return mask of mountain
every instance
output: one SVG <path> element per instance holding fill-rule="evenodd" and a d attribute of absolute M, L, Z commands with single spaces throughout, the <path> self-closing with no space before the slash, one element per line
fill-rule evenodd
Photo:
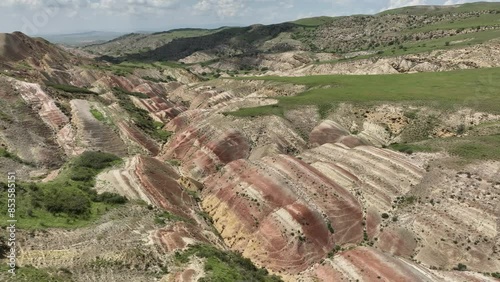
<path fill-rule="evenodd" d="M 91 31 L 88 32 L 77 33 L 67 34 L 60 34 L 40 35 L 40 36 L 53 43 L 59 44 L 63 44 L 71 46 L 81 46 L 106 42 L 121 36 L 125 33 L 115 32 Z"/>
<path fill-rule="evenodd" d="M 0 234 L 0 281 L 452 281 L 498 281 L 500 274 L 500 245 L 498 203 L 500 196 L 500 81 L 500 28 L 495 3 L 433 8 L 446 13 L 420 12 L 427 7 L 407 8 L 371 16 L 309 18 L 282 24 L 222 28 L 218 30 L 186 29 L 154 34 L 129 34 L 101 45 L 72 49 L 18 33 L 0 34 L 0 206 L 8 206 L 9 172 L 16 172 L 16 215 L 17 277 L 8 275 L 9 238 Z M 118 57 L 116 44 L 125 44 L 131 52 Z M 155 49 L 132 53 L 136 47 L 159 44 Z M 7 228 L 8 216 L 0 213 L 0 226 Z"/>
<path fill-rule="evenodd" d="M 172 60 L 189 59 L 190 55 L 202 53 L 203 57 L 214 59 L 224 59 L 235 56 L 251 56 L 258 54 L 281 53 L 287 51 L 325 52 L 339 54 L 354 52 L 366 52 L 370 54 L 382 53 L 419 52 L 429 50 L 435 43 L 443 44 L 447 41 L 460 41 L 453 38 L 458 38 L 463 41 L 454 44 L 464 46 L 472 42 L 477 43 L 496 37 L 496 32 L 491 30 L 498 27 L 498 13 L 500 9 L 500 3 L 476 3 L 438 8 L 433 6 L 421 6 L 392 10 L 375 15 L 358 15 L 347 17 L 324 17 L 304 19 L 293 22 L 265 26 L 261 25 L 239 28 L 223 28 L 219 30 L 192 30 L 188 32 L 174 31 L 163 34 L 127 36 L 111 42 L 83 48 L 94 53 L 129 60 Z M 429 10 L 433 12 L 422 13 Z"/>
<path fill-rule="evenodd" d="M 120 55 L 130 53 L 134 53 L 147 51 L 155 49 L 178 38 L 184 38 L 197 37 L 217 32 L 225 28 L 211 30 L 205 29 L 198 29 L 190 28 L 188 29 L 177 29 L 163 32 L 149 33 L 133 33 L 124 35 L 105 43 L 87 44 L 88 46 L 84 48 L 87 51 L 98 54 L 115 55 Z"/>

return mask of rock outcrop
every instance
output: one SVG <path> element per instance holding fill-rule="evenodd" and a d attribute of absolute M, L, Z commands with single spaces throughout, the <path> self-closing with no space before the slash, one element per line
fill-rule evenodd
<path fill-rule="evenodd" d="M 205 181 L 206 188 L 204 192 L 203 207 L 213 218 L 216 226 L 228 245 L 259 263 L 275 271 L 283 271 L 294 273 L 306 269 L 309 265 L 325 256 L 334 246 L 359 242 L 362 238 L 362 211 L 357 199 L 345 189 L 311 166 L 290 156 L 281 155 L 251 162 L 240 160 L 228 164 L 220 173 L 216 174 Z"/>

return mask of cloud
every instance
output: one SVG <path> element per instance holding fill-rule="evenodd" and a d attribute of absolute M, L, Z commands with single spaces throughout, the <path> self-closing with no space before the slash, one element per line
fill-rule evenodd
<path fill-rule="evenodd" d="M 199 12 L 204 13 L 211 12 L 215 12 L 218 16 L 223 18 L 226 17 L 233 17 L 246 8 L 247 1 L 231 0 L 201 0 L 194 5 L 194 9 Z"/>
<path fill-rule="evenodd" d="M 427 2 L 426 0 L 390 0 L 388 4 L 389 6 L 386 8 L 383 9 L 391 9 L 403 7 L 408 6 L 424 5 L 428 3 Z"/>
<path fill-rule="evenodd" d="M 76 11 L 80 9 L 88 8 L 100 11 L 104 11 L 113 14 L 130 14 L 153 13 L 158 13 L 165 9 L 169 9 L 175 6 L 181 0 L 4 0 L 0 2 L 0 6 L 11 7 L 16 7 L 33 9 L 50 8 L 55 7 L 65 9 L 70 9 Z"/>
<path fill-rule="evenodd" d="M 43 7 L 52 7 L 56 6 L 61 7 L 87 7 L 91 0 L 4 0 L 0 2 L 0 6 L 11 7 L 19 7 L 35 9 Z"/>
<path fill-rule="evenodd" d="M 152 14 L 150 13 L 158 14 L 164 12 L 164 10 L 172 9 L 181 0 L 99 0 L 90 4 L 90 8 L 101 11 L 105 11 L 111 14 Z"/>
<path fill-rule="evenodd" d="M 462 4 L 466 2 L 462 0 L 448 0 L 443 4 L 446 5 L 451 5 Z"/>
<path fill-rule="evenodd" d="M 241 16 L 247 16 L 247 14 L 255 14 L 262 18 L 269 16 L 269 14 L 275 13 L 279 11 L 284 12 L 284 9 L 293 9 L 296 7 L 295 0 L 199 0 L 193 7 L 195 11 L 199 14 L 215 15 L 220 18 L 225 18 Z M 325 0 L 318 0 L 323 1 Z"/>

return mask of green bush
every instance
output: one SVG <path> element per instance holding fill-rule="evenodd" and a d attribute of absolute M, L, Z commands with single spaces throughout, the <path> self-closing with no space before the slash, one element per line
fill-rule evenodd
<path fill-rule="evenodd" d="M 456 266 L 458 267 L 454 267 L 453 270 L 461 271 L 465 271 L 467 270 L 467 266 L 464 264 L 460 263 Z"/>
<path fill-rule="evenodd" d="M 64 91 L 70 93 L 89 94 L 97 94 L 94 92 L 84 88 L 80 88 L 75 86 L 62 84 L 46 83 L 46 85 L 55 89 Z"/>
<path fill-rule="evenodd" d="M 155 219 L 155 223 L 160 224 L 164 224 L 166 220 L 167 221 L 174 222 L 180 221 L 189 222 L 190 220 L 174 214 L 167 211 L 166 211 L 156 215 Z"/>
<path fill-rule="evenodd" d="M 72 187 L 51 187 L 45 191 L 44 196 L 44 203 L 46 208 L 49 212 L 56 213 L 65 213 L 69 215 L 78 216 L 87 216 L 90 214 L 91 202 L 87 195 L 82 191 L 76 188 Z"/>
<path fill-rule="evenodd" d="M 93 169 L 86 167 L 75 167 L 71 170 L 70 175 L 70 179 L 76 181 L 81 181 L 85 182 L 93 180 L 93 179 L 95 176 L 95 172 Z"/>
<path fill-rule="evenodd" d="M 190 247 L 189 249 L 182 253 L 176 253 L 175 256 L 176 261 L 180 263 L 185 263 L 189 262 L 191 256 L 195 255 L 206 259 L 205 266 L 206 276 L 198 281 L 222 282 L 247 281 L 279 282 L 283 280 L 279 277 L 274 275 L 270 275 L 266 269 L 256 267 L 250 259 L 242 257 L 240 253 L 229 251 L 223 251 L 216 248 L 214 246 L 198 244 Z"/>
<path fill-rule="evenodd" d="M 122 88 L 116 87 L 113 88 L 114 91 L 123 95 L 128 95 L 143 99 L 148 99 L 149 97 L 149 96 L 143 93 L 139 92 L 131 92 L 126 90 Z"/>
<path fill-rule="evenodd" d="M 104 193 L 96 195 L 93 199 L 95 202 L 102 202 L 110 204 L 123 204 L 127 203 L 128 199 L 125 197 L 115 193 L 105 192 Z"/>
<path fill-rule="evenodd" d="M 90 111 L 93 116 L 98 120 L 101 121 L 105 121 L 105 117 L 104 116 L 101 112 L 96 109 L 91 109 Z"/>
<path fill-rule="evenodd" d="M 86 225 L 97 218 L 103 213 L 116 205 L 127 203 L 127 198 L 113 193 L 104 193 L 99 196 L 94 188 L 96 175 L 103 169 L 119 163 L 120 159 L 112 154 L 97 152 L 86 152 L 71 160 L 62 169 L 57 178 L 50 182 L 38 183 L 17 183 L 17 190 L 19 203 L 18 218 L 19 227 L 25 229 L 50 228 L 72 228 Z M 6 205 L 7 193 L 4 188 L 6 185 L 0 183 L 0 205 Z M 0 220 L 6 219 L 6 215 L 0 215 Z"/>
<path fill-rule="evenodd" d="M 143 79 L 151 81 L 156 83 L 160 83 L 160 82 L 164 83 L 168 83 L 174 81 L 176 81 L 175 78 L 171 77 L 172 76 L 167 76 L 167 79 L 161 78 L 156 78 L 148 76 L 144 76 L 146 77 L 142 77 Z"/>
<path fill-rule="evenodd" d="M 180 160 L 174 159 L 170 159 L 172 160 L 168 160 L 168 163 L 171 165 L 177 167 L 182 165 L 180 164 L 182 164 Z"/>
<path fill-rule="evenodd" d="M 333 227 L 330 221 L 327 222 L 327 227 L 330 232 L 330 233 L 334 234 L 335 232 Z"/>
<path fill-rule="evenodd" d="M 78 168 L 78 167 L 85 168 L 89 168 L 97 170 L 101 170 L 107 167 L 111 166 L 120 160 L 120 158 L 112 154 L 108 153 L 90 151 L 86 151 L 81 155 L 73 161 L 72 166 Z"/>
<path fill-rule="evenodd" d="M 149 112 L 141 108 L 136 107 L 131 100 L 129 96 L 133 95 L 133 92 L 127 92 L 119 88 L 115 88 L 115 93 L 119 100 L 120 106 L 129 114 L 135 125 L 148 134 L 154 139 L 158 141 L 165 142 L 169 139 L 172 133 L 168 131 L 162 130 L 163 124 L 160 125 L 159 123 L 154 121 L 149 114 Z"/>

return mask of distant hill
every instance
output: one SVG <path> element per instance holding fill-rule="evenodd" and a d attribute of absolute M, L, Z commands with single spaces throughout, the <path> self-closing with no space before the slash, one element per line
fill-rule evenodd
<path fill-rule="evenodd" d="M 149 51 L 162 46 L 176 39 L 183 38 L 197 37 L 215 33 L 224 30 L 225 26 L 217 29 L 193 29 L 195 28 L 178 29 L 167 31 L 148 34 L 144 33 L 132 33 L 126 34 L 104 43 L 90 44 L 84 49 L 93 53 L 114 56 L 120 56 L 126 54 L 131 54 Z"/>
<path fill-rule="evenodd" d="M 408 14 L 419 15 L 425 14 L 429 15 L 433 14 L 456 13 L 472 12 L 476 11 L 487 10 L 497 10 L 500 14 L 500 3 L 496 2 L 478 2 L 474 3 L 469 3 L 457 5 L 424 5 L 404 7 L 385 11 L 382 12 L 378 15 L 395 14 Z"/>
<path fill-rule="evenodd" d="M 62 34 L 42 35 L 40 36 L 53 43 L 59 44 L 63 44 L 73 46 L 81 46 L 86 45 L 106 42 L 116 38 L 123 35 L 125 33 L 115 32 L 109 32 L 93 31 L 88 32 L 68 34 Z"/>
<path fill-rule="evenodd" d="M 280 53 L 290 51 L 307 51 L 315 53 L 333 53 L 350 57 L 349 53 L 364 54 L 387 54 L 392 55 L 413 53 L 438 49 L 451 46 L 460 46 L 481 43 L 497 37 L 500 30 L 500 3 L 479 2 L 470 4 L 447 6 L 415 6 L 390 10 L 374 15 L 359 15 L 336 17 L 319 17 L 300 19 L 295 21 L 269 25 L 254 25 L 246 27 L 225 27 L 217 29 L 181 29 L 151 34 L 129 34 L 105 43 L 84 47 L 86 51 L 103 56 L 106 60 L 119 61 L 127 60 L 150 61 L 163 60 L 176 61 L 194 55 L 197 62 L 201 57 L 210 61 L 237 56 L 252 56 L 268 53 Z"/>

